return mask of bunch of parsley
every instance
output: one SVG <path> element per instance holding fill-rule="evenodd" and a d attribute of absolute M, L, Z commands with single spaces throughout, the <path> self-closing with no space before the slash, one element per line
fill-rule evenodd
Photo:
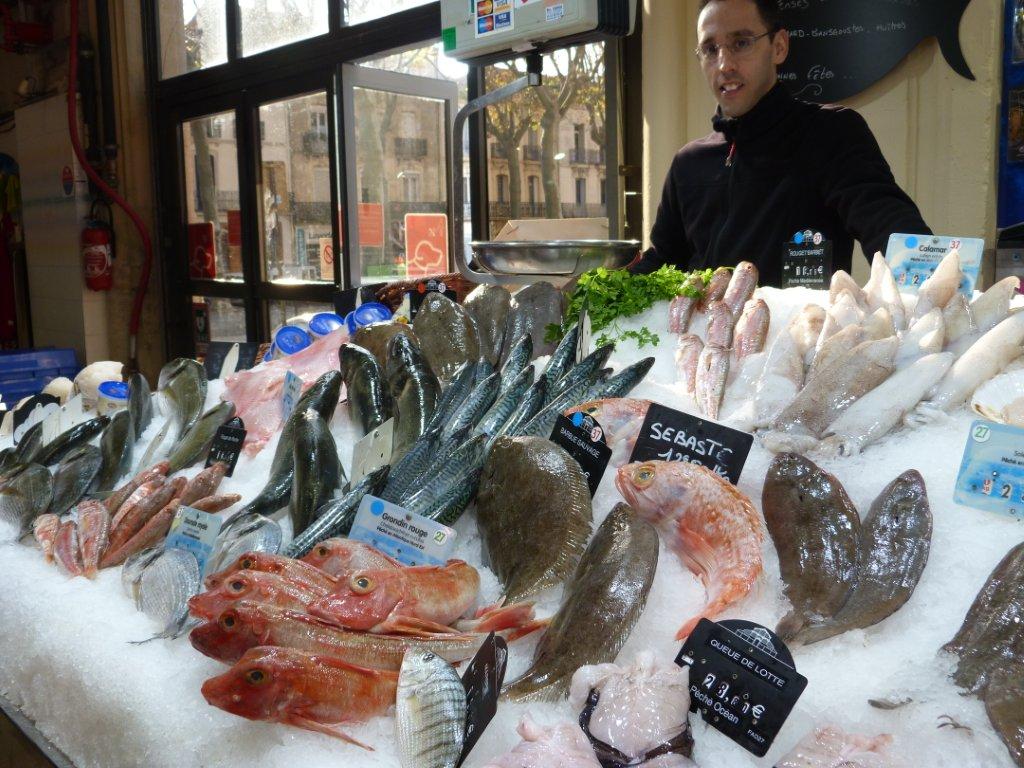
<path fill-rule="evenodd" d="M 625 270 L 611 270 L 600 268 L 582 274 L 569 298 L 568 306 L 561 327 L 555 324 L 548 326 L 547 337 L 549 341 L 557 340 L 578 320 L 581 309 L 587 304 L 592 330 L 595 334 L 604 331 L 595 341 L 596 346 L 631 338 L 641 347 L 658 345 L 659 337 L 644 326 L 637 330 L 623 330 L 616 320 L 644 312 L 658 302 L 672 299 L 682 294 L 698 299 L 703 295 L 703 290 L 687 283 L 691 275 L 699 276 L 705 287 L 710 280 L 713 270 L 709 269 L 695 272 L 684 272 L 671 265 L 665 265 L 647 275 L 632 274 Z"/>

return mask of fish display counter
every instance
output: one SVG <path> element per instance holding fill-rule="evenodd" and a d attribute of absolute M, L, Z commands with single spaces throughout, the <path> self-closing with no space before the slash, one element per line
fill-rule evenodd
<path fill-rule="evenodd" d="M 884 261 L 876 260 L 866 287 L 839 272 L 830 291 L 758 288 L 756 270 L 656 275 L 640 290 L 621 274 L 589 276 L 569 297 L 542 283 L 518 291 L 480 287 L 461 304 L 429 294 L 413 322 L 337 329 L 295 355 L 209 382 L 195 361 L 171 361 L 154 384 L 132 377 L 127 407 L 101 416 L 86 412 L 64 431 L 40 425 L 0 439 L 0 693 L 76 766 L 357 766 L 509 768 L 626 766 L 784 767 L 1024 766 L 1024 527 L 1013 500 L 1024 492 L 1011 467 L 989 479 L 962 458 L 1011 444 L 1021 399 L 1024 322 L 1015 278 L 970 298 L 961 295 L 955 254 L 915 296 L 900 294 Z M 745 709 L 715 682 L 675 662 L 685 644 L 710 628 L 746 627 L 807 683 L 762 758 L 730 736 L 727 720 Z M 464 725 L 480 714 L 463 687 L 492 631 L 508 647 L 503 692 L 482 734 Z M 448 547 L 433 560 L 363 535 L 369 514 L 443 537 Z M 568 425 L 608 448 L 601 469 L 553 434 Z M 185 518 L 216 524 L 207 548 L 180 544 Z M 391 437 L 383 460 L 365 467 L 365 448 L 384 432 Z M 575 322 L 587 290 L 594 340 Z M 235 435 L 237 458 L 223 459 L 223 436 Z M 751 701 L 756 724 L 767 703 Z"/>

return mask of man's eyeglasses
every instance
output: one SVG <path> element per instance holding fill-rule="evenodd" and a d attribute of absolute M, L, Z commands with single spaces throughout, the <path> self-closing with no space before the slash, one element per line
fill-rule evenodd
<path fill-rule="evenodd" d="M 758 41 L 763 38 L 772 35 L 772 30 L 760 35 L 751 35 L 737 37 L 722 45 L 712 42 L 706 42 L 697 47 L 694 52 L 702 63 L 717 61 L 722 50 L 726 50 L 735 58 L 743 58 L 749 55 Z"/>

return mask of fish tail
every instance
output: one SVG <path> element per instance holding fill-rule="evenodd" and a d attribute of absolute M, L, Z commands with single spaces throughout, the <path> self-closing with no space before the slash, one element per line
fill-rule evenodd
<path fill-rule="evenodd" d="M 514 630 L 527 625 L 534 620 L 533 603 L 518 603 L 512 605 L 502 606 L 486 611 L 473 620 L 465 623 L 460 623 L 459 628 L 468 631 L 483 633 L 495 632 L 508 629 Z"/>
<path fill-rule="evenodd" d="M 551 624 L 551 617 L 544 619 L 536 619 L 530 622 L 524 624 L 510 631 L 500 633 L 510 642 L 514 642 L 538 631 L 545 630 Z"/>
<path fill-rule="evenodd" d="M 943 55 L 950 67 L 961 76 L 972 81 L 976 79 L 964 56 L 960 40 L 959 30 L 963 12 L 959 13 L 941 14 L 942 22 L 942 27 L 935 32 Z"/>

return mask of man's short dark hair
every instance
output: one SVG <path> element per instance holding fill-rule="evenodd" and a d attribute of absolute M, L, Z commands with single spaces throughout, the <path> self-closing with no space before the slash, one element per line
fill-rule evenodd
<path fill-rule="evenodd" d="M 782 19 L 778 7 L 778 0 L 750 0 L 755 4 L 762 19 L 770 32 L 777 32 L 783 28 Z M 712 2 L 721 1 L 725 0 L 701 0 L 698 11 L 701 11 Z"/>

